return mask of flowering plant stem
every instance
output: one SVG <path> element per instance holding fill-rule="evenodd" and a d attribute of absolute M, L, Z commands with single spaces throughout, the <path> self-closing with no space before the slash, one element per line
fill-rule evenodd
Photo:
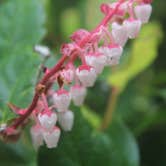
<path fill-rule="evenodd" d="M 32 102 L 27 109 L 25 113 L 26 114 L 20 115 L 20 117 L 19 118 L 15 120 L 11 127 L 14 129 L 18 128 L 30 115 L 32 113 L 36 106 L 40 96 L 43 93 L 45 93 L 45 91 L 47 88 L 47 84 L 50 78 L 60 70 L 62 69 L 63 65 L 67 60 L 72 61 L 73 61 L 77 58 L 77 54 L 74 52 L 72 52 L 70 56 L 70 57 L 66 55 L 63 55 L 56 65 L 47 73 L 44 76 L 41 80 L 37 85 L 35 91 L 34 98 L 33 96 Z M 99 25 L 86 37 L 77 45 L 81 48 L 87 43 L 88 43 L 91 38 L 91 36 L 99 30 L 101 26 L 107 26 L 108 23 L 112 18 L 117 11 L 120 6 L 124 1 L 125 0 L 119 0 L 118 3 L 118 5 L 112 10 L 111 11 L 108 15 L 106 15 Z M 103 123 L 104 129 L 108 124 L 108 122 L 110 118 L 108 120 L 105 116 L 104 125 Z M 108 113 L 109 115 L 111 111 L 112 112 L 113 109 L 112 107 L 110 112 L 109 110 Z M 111 115 L 107 116 L 110 117 L 110 116 Z M 115 100 L 114 102 L 116 103 Z M 113 104 L 114 106 L 114 103 Z"/>

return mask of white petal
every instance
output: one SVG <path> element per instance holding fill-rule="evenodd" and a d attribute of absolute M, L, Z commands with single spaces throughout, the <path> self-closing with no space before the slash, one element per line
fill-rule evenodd
<path fill-rule="evenodd" d="M 60 137 L 60 133 L 61 133 L 59 128 L 57 128 L 53 129 L 50 133 L 50 130 L 49 132 L 47 131 L 43 131 L 43 136 L 46 144 L 48 148 L 53 148 L 57 147 L 58 142 Z"/>
<path fill-rule="evenodd" d="M 120 25 L 117 23 L 113 23 L 112 26 L 112 35 L 115 43 L 120 45 L 123 46 L 125 45 L 128 39 L 127 32 L 126 28 L 122 25 Z"/>
<path fill-rule="evenodd" d="M 51 113 L 51 115 L 44 114 L 40 114 L 39 113 L 38 118 L 42 127 L 44 127 L 44 128 L 49 130 L 53 128 L 55 126 L 57 119 L 57 115 L 55 113 Z"/>
<path fill-rule="evenodd" d="M 37 127 L 38 126 L 33 126 L 30 131 L 32 139 L 33 144 L 36 150 L 37 150 L 39 146 L 43 145 L 43 138 L 42 131 L 40 130 L 42 130 L 39 126 Z"/>
<path fill-rule="evenodd" d="M 67 94 L 59 94 L 55 93 L 53 96 L 53 101 L 57 108 L 58 112 L 63 112 L 67 110 L 70 104 L 71 98 L 71 97 L 69 93 Z"/>
<path fill-rule="evenodd" d="M 76 106 L 79 106 L 83 104 L 87 91 L 86 88 L 82 87 L 77 88 L 73 87 L 72 86 L 71 90 L 70 90 L 73 101 Z"/>
<path fill-rule="evenodd" d="M 125 22 L 123 23 L 127 30 L 128 37 L 132 39 L 136 37 L 137 37 L 138 34 L 140 30 L 141 26 L 141 24 L 142 24 L 140 20 L 131 21 L 125 20 L 127 21 L 123 21 Z"/>
<path fill-rule="evenodd" d="M 96 80 L 97 76 L 94 68 L 89 69 L 91 70 L 83 70 L 79 71 L 79 69 L 76 70 L 76 74 L 78 77 L 83 86 L 88 87 L 92 87 L 94 84 Z"/>
<path fill-rule="evenodd" d="M 67 111 L 63 113 L 59 113 L 58 116 L 58 121 L 60 125 L 64 131 L 71 131 L 71 130 L 73 126 L 74 119 L 74 115 L 72 111 Z"/>
<path fill-rule="evenodd" d="M 139 5 L 134 8 L 135 14 L 137 19 L 141 20 L 142 23 L 147 23 L 149 20 L 150 16 L 152 12 L 152 6 L 149 4 L 145 4 L 143 5 Z"/>

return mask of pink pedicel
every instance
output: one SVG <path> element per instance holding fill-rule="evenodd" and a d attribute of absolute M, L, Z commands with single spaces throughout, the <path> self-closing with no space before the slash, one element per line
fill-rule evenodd
<path fill-rule="evenodd" d="M 9 103 L 8 106 L 17 116 L 17 118 L 11 120 L 9 124 L 7 123 L 0 125 L 0 135 L 6 140 L 17 141 L 21 132 L 28 123 L 32 121 L 34 124 L 30 130 L 33 144 L 36 150 L 42 145 L 44 144 L 49 148 L 53 148 L 57 147 L 60 136 L 61 130 L 68 131 L 72 130 L 74 123 L 74 114 L 69 108 L 71 100 L 75 106 L 80 106 L 83 104 L 87 91 L 87 87 L 93 87 L 98 75 L 101 74 L 105 66 L 111 67 L 119 64 L 123 51 L 125 45 L 129 39 L 136 38 L 139 34 L 142 25 L 149 21 L 152 11 L 151 0 L 117 0 L 117 2 L 105 4 L 102 4 L 100 8 L 101 12 L 105 15 L 103 19 L 96 28 L 90 32 L 83 29 L 79 29 L 70 36 L 71 42 L 67 44 L 63 44 L 60 51 L 62 56 L 55 66 L 51 68 L 45 68 L 43 76 L 41 80 L 39 80 L 35 88 L 35 92 L 32 101 L 27 108 L 21 108 Z M 41 56 L 46 57 L 50 55 L 50 51 L 48 47 L 38 45 L 34 48 Z M 76 62 L 79 62 L 80 66 L 77 65 Z"/>
<path fill-rule="evenodd" d="M 70 39 L 74 41 L 73 42 L 77 43 L 77 44 L 81 41 L 87 36 L 91 34 L 86 30 L 82 29 L 79 29 L 79 30 L 75 32 L 71 35 Z"/>
<path fill-rule="evenodd" d="M 77 50 L 77 48 L 75 44 L 76 43 L 69 43 L 67 44 L 63 44 L 61 47 L 61 54 L 65 55 L 70 56 L 73 51 Z"/>

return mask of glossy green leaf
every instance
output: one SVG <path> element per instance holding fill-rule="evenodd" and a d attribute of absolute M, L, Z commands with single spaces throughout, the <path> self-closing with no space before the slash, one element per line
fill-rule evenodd
<path fill-rule="evenodd" d="M 96 129 L 100 129 L 99 128 L 101 124 L 101 120 L 100 116 L 95 113 L 94 111 L 90 110 L 90 108 L 83 106 L 81 109 L 82 114 L 84 117 L 91 125 L 93 127 Z"/>
<path fill-rule="evenodd" d="M 117 122 L 112 124 L 112 126 L 106 133 L 98 132 L 94 132 L 90 125 L 87 121 L 82 115 L 79 110 L 75 110 L 75 121 L 73 130 L 69 133 L 62 134 L 58 147 L 55 149 L 47 149 L 46 147 L 42 147 L 39 152 L 38 161 L 38 165 L 41 166 L 47 165 L 52 166 L 56 165 L 61 166 L 67 166 L 65 165 L 74 166 L 99 166 L 103 165 L 110 166 L 138 166 L 139 160 L 138 149 L 134 138 L 130 131 L 121 123 Z M 47 160 L 44 158 L 47 157 Z"/>
<path fill-rule="evenodd" d="M 20 106 L 23 107 L 27 106 L 31 100 L 33 91 L 33 87 L 36 80 L 36 74 L 38 67 L 40 61 L 38 55 L 34 54 L 33 50 L 33 46 L 41 41 L 45 33 L 44 24 L 45 20 L 44 11 L 40 0 L 18 0 L 12 1 L 14 0 L 8 0 L 0 5 L 0 66 L 1 73 L 0 78 L 0 102 L 1 112 L 0 117 L 1 115 L 0 121 L 5 121 L 10 118 L 12 114 L 7 110 L 5 106 L 7 102 L 11 102 Z"/>
<path fill-rule="evenodd" d="M 110 140 L 112 144 L 112 151 L 114 155 L 113 158 L 113 166 L 117 165 L 118 166 L 139 166 L 139 152 L 136 140 L 130 130 L 119 120 L 113 122 L 108 130 L 109 135 L 111 140 Z"/>

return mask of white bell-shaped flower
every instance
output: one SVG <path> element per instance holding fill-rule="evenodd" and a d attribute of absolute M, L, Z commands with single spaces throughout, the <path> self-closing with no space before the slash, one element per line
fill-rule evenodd
<path fill-rule="evenodd" d="M 124 27 L 126 27 L 128 37 L 132 39 L 137 37 L 138 34 L 140 30 L 142 24 L 140 20 L 125 20 L 123 23 Z"/>
<path fill-rule="evenodd" d="M 76 69 L 76 74 L 80 81 L 84 87 L 92 87 L 94 84 L 96 80 L 97 76 L 97 75 L 94 68 L 90 66 L 86 65 L 83 65 L 79 67 Z"/>
<path fill-rule="evenodd" d="M 55 125 L 57 121 L 57 117 L 56 113 L 52 112 L 48 113 L 40 113 L 38 116 L 39 121 L 42 127 L 48 130 L 54 129 L 53 128 Z"/>
<path fill-rule="evenodd" d="M 100 74 L 103 70 L 104 67 L 106 63 L 106 58 L 103 54 L 99 53 L 90 53 L 92 54 L 87 54 L 85 57 L 86 63 L 94 68 L 97 74 Z"/>
<path fill-rule="evenodd" d="M 32 140 L 34 147 L 36 150 L 42 145 L 43 145 L 43 141 L 42 128 L 40 125 L 34 125 L 36 126 L 32 126 L 30 131 Z"/>
<path fill-rule="evenodd" d="M 68 110 L 68 111 L 62 113 L 58 113 L 58 121 L 60 125 L 64 131 L 71 131 L 72 127 L 73 127 L 74 119 L 74 113 L 72 111 Z"/>
<path fill-rule="evenodd" d="M 149 21 L 152 11 L 152 6 L 149 4 L 142 4 L 137 6 L 134 8 L 134 9 L 137 20 L 138 19 L 143 23 L 147 23 Z"/>
<path fill-rule="evenodd" d="M 48 148 L 53 148 L 57 147 L 57 146 L 60 136 L 61 131 L 60 130 L 58 127 L 56 127 L 50 131 L 44 130 L 43 131 L 43 137 L 46 144 Z"/>
<path fill-rule="evenodd" d="M 115 43 L 123 47 L 126 43 L 128 39 L 126 27 L 115 22 L 113 23 L 112 24 L 112 35 L 114 42 Z"/>
<path fill-rule="evenodd" d="M 106 61 L 106 65 L 111 66 L 113 66 L 119 64 L 119 61 L 121 56 L 123 52 L 123 48 L 121 46 L 117 45 L 112 45 L 108 47 L 102 47 L 98 50 L 105 55 L 107 59 Z"/>
<path fill-rule="evenodd" d="M 65 90 L 59 90 L 53 94 L 53 101 L 56 107 L 58 112 L 63 112 L 67 110 L 68 110 L 69 104 L 70 106 L 71 97 L 69 92 Z"/>
<path fill-rule="evenodd" d="M 70 88 L 70 90 L 71 96 L 73 101 L 76 106 L 79 106 L 83 104 L 85 97 L 87 93 L 87 91 L 85 87 L 77 85 L 73 86 Z"/>

